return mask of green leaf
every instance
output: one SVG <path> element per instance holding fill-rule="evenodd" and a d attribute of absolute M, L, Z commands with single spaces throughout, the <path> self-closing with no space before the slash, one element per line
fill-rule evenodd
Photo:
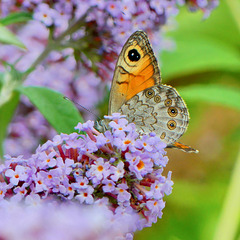
<path fill-rule="evenodd" d="M 10 31 L 4 26 L 5 25 L 0 24 L 0 42 L 4 43 L 5 44 L 15 45 L 16 46 L 23 49 L 27 49 L 26 48 L 22 42 Z"/>
<path fill-rule="evenodd" d="M 233 108 L 240 110 L 240 89 L 214 84 L 206 84 L 204 85 L 192 85 L 178 89 L 179 92 L 183 98 L 186 102 L 197 101 L 204 101 L 219 104 Z"/>
<path fill-rule="evenodd" d="M 0 108 L 0 157 L 2 157 L 4 153 L 3 150 L 3 143 L 7 132 L 7 128 L 14 114 L 14 113 L 19 101 L 19 93 L 17 92 L 13 92 L 10 99 L 3 105 Z"/>
<path fill-rule="evenodd" d="M 5 67 L 5 72 L 1 74 L 0 75 L 0 107 L 10 100 L 12 97 L 12 95 L 16 88 L 20 86 L 22 82 L 22 78 L 24 73 L 22 73 L 17 70 L 16 70 L 14 66 L 5 62 L 3 62 L 3 64 Z"/>
<path fill-rule="evenodd" d="M 0 24 L 5 25 L 5 26 L 8 25 L 18 23 L 26 22 L 32 19 L 32 14 L 28 12 L 15 12 L 10 14 L 4 18 L 0 19 Z"/>
<path fill-rule="evenodd" d="M 77 122 L 84 122 L 79 112 L 72 102 L 65 99 L 62 94 L 47 88 L 41 87 L 37 87 L 29 86 L 27 87 L 20 87 L 19 90 L 22 94 L 26 95 L 29 99 L 39 110 L 53 127 L 60 133 L 60 132 L 69 134 L 74 131 L 74 127 L 79 123 Z"/>

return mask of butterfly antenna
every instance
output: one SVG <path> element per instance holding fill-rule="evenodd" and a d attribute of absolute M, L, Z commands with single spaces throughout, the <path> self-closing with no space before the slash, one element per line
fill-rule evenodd
<path fill-rule="evenodd" d="M 101 118 L 91 111 L 80 104 L 72 100 L 65 96 L 63 98 L 66 100 L 73 102 L 74 104 L 82 108 L 87 111 L 93 115 L 99 120 L 101 120 Z"/>

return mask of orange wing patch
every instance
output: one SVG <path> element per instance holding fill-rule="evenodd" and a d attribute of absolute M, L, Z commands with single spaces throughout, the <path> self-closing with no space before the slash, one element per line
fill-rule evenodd
<path fill-rule="evenodd" d="M 146 89 L 155 85 L 155 79 L 153 78 L 154 72 L 154 68 L 149 58 L 148 61 L 144 62 L 144 66 L 143 64 L 139 70 L 139 67 L 135 67 L 137 68 L 135 71 L 129 72 L 120 71 L 121 77 L 121 82 L 119 82 L 119 91 L 126 97 L 126 101 L 130 99 L 135 95 L 140 92 Z"/>
<path fill-rule="evenodd" d="M 109 108 L 109 114 L 112 114 L 113 112 L 117 112 L 124 103 L 140 92 L 157 84 L 161 83 L 160 71 L 155 57 L 148 39 L 147 35 L 142 31 L 137 31 L 128 39 L 123 48 L 119 56 L 114 74 L 113 79 L 110 95 Z"/>
<path fill-rule="evenodd" d="M 133 76 L 132 80 L 131 80 L 129 85 L 128 88 L 126 99 L 126 101 L 130 99 L 138 93 L 142 91 L 155 85 L 155 82 L 153 78 L 152 77 L 147 79 L 147 81 L 145 81 L 145 77 L 140 75 L 138 76 Z M 139 86 L 139 82 L 143 82 L 140 84 Z"/>
<path fill-rule="evenodd" d="M 138 41 L 134 40 L 129 47 L 126 48 L 123 55 L 124 56 L 123 60 L 119 66 L 123 71 L 120 71 L 121 79 L 119 79 L 119 83 L 124 87 L 119 89 L 126 97 L 126 101 L 128 100 L 141 91 L 147 88 L 154 86 L 156 83 L 156 78 L 155 74 L 158 70 L 157 62 L 152 59 L 154 56 L 149 53 L 146 46 L 142 46 Z M 156 75 L 159 77 L 159 73 Z"/>

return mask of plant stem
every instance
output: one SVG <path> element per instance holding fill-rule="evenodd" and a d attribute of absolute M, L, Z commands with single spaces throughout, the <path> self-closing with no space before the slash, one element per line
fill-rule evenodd
<path fill-rule="evenodd" d="M 52 50 L 49 44 L 48 44 L 44 50 L 33 63 L 30 67 L 29 69 L 35 69 L 37 65 L 39 65 L 48 55 Z M 27 77 L 26 75 L 25 78 Z"/>
<path fill-rule="evenodd" d="M 239 151 L 235 165 L 232 175 L 231 180 L 226 196 L 222 210 L 217 227 L 215 233 L 213 240 L 234 240 L 236 236 L 237 232 L 237 227 L 239 226 L 240 220 L 240 193 L 239 189 L 240 177 L 240 149 Z"/>
<path fill-rule="evenodd" d="M 66 36 L 70 35 L 75 32 L 82 26 L 85 24 L 85 19 L 88 14 L 92 9 L 93 8 L 89 8 L 85 14 L 80 18 L 76 21 L 71 24 L 66 30 L 55 39 L 52 38 L 53 34 L 53 29 L 50 29 L 49 36 L 49 42 L 44 50 L 33 63 L 30 67 L 29 69 L 35 69 L 37 65 L 39 65 L 48 55 L 53 49 L 55 49 L 61 45 L 61 42 Z M 25 80 L 27 76 L 28 75 L 25 75 Z M 29 72 L 31 72 L 30 70 Z"/>

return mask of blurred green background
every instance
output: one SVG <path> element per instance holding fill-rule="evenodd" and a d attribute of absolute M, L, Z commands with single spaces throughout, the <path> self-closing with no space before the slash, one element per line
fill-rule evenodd
<path fill-rule="evenodd" d="M 169 52 L 163 52 L 160 57 L 163 82 L 176 88 L 187 103 L 191 118 L 187 133 L 179 141 L 200 150 L 199 154 L 189 154 L 176 150 L 168 149 L 168 155 L 170 160 L 167 171 L 171 169 L 174 183 L 172 194 L 165 198 L 166 204 L 162 218 L 150 228 L 145 229 L 135 235 L 135 240 L 152 239 L 177 240 L 240 240 L 240 234 L 240 123 L 240 41 L 240 1 L 228 0 L 220 2 L 219 8 L 215 9 L 207 20 L 202 20 L 202 13 L 192 13 L 182 9 L 177 19 L 178 29 L 167 35 L 176 40 L 176 50 Z"/>

